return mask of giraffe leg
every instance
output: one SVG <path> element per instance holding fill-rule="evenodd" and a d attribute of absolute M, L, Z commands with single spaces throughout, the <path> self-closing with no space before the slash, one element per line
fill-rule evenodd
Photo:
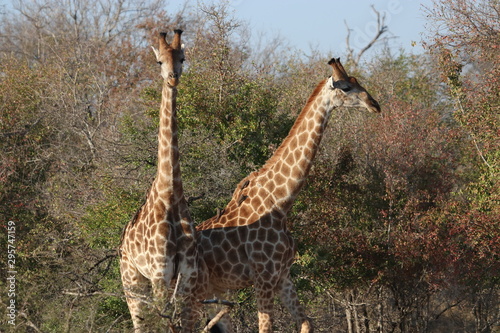
<path fill-rule="evenodd" d="M 263 298 L 258 296 L 257 303 L 258 309 L 259 329 L 259 333 L 272 333 L 272 328 L 273 306 L 273 298 Z"/>
<path fill-rule="evenodd" d="M 184 260 L 180 260 L 178 267 L 178 271 L 180 272 L 179 295 L 182 302 L 181 306 L 182 310 L 180 315 L 181 319 L 182 332 L 192 332 L 199 314 L 201 311 L 201 303 L 198 301 L 204 297 L 200 295 L 201 291 L 198 287 L 198 270 L 196 268 L 194 255 L 187 256 L 186 254 L 183 254 Z"/>
<path fill-rule="evenodd" d="M 182 273 L 175 277 L 176 288 L 176 294 L 171 296 L 174 297 L 176 304 L 171 304 L 170 301 L 168 286 L 174 287 L 171 284 L 173 278 L 173 271 L 174 263 L 167 260 L 167 264 L 161 263 L 156 264 L 161 268 L 158 269 L 159 273 L 153 283 L 153 292 L 157 306 L 163 314 L 175 319 L 180 313 L 173 313 L 177 309 L 181 309 L 180 316 L 180 323 L 179 332 L 186 333 L 192 332 L 199 312 L 202 305 L 196 297 L 196 291 L 194 286 L 196 286 L 197 272 L 186 273 Z M 182 265 L 179 265 L 179 271 L 187 272 L 187 270 L 181 270 Z M 191 276 L 185 277 L 190 274 Z"/>
<path fill-rule="evenodd" d="M 280 297 L 282 302 L 286 307 L 290 313 L 292 317 L 296 320 L 297 325 L 300 329 L 300 333 L 313 333 L 313 328 L 312 324 L 310 320 L 306 315 L 305 311 L 303 307 L 300 303 L 293 283 L 288 276 L 281 280 L 280 291 Z"/>
<path fill-rule="evenodd" d="M 272 333 L 273 308 L 274 298 L 274 293 L 273 291 L 275 284 L 269 283 L 259 282 L 257 279 L 255 286 L 258 313 L 259 325 L 259 333 Z"/>
<path fill-rule="evenodd" d="M 168 258 L 165 260 L 160 260 L 154 263 L 154 267 L 153 270 L 155 273 L 151 280 L 152 284 L 152 291 L 154 298 L 154 303 L 156 307 L 159 312 L 165 315 L 173 315 L 168 312 L 170 304 L 169 303 L 169 287 L 173 277 L 174 271 L 174 265 L 173 261 Z"/>
<path fill-rule="evenodd" d="M 198 316 L 201 311 L 201 304 L 198 300 L 191 296 L 189 296 L 184 300 L 181 315 L 181 324 L 182 328 L 181 332 L 186 333 L 192 332 L 198 318 Z"/>
<path fill-rule="evenodd" d="M 121 276 L 127 303 L 132 319 L 134 328 L 134 332 L 147 332 L 147 322 L 145 317 L 147 305 L 145 299 L 149 292 L 149 282 L 140 272 L 123 257 L 120 261 Z"/>

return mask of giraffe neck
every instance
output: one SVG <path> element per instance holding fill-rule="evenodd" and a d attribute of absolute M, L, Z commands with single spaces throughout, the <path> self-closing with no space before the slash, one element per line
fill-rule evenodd
<path fill-rule="evenodd" d="M 176 112 L 176 104 L 177 88 L 169 86 L 166 82 L 163 85 L 162 96 L 159 120 L 158 149 L 158 157 L 157 174 L 153 186 L 157 193 L 158 198 L 168 204 L 175 204 L 183 199 L 183 191 L 179 160 L 178 137 L 178 132 Z"/>
<path fill-rule="evenodd" d="M 269 223 L 270 219 L 280 224 L 293 204 L 294 200 L 301 189 L 305 179 L 308 174 L 317 151 L 332 110 L 337 102 L 332 98 L 331 81 L 324 80 L 317 86 L 303 109 L 297 118 L 288 135 L 273 155 L 261 169 L 252 173 L 240 182 L 234 192 L 231 200 L 223 211 L 212 218 L 197 226 L 197 230 L 203 230 L 224 227 L 241 226 L 259 221 Z"/>
<path fill-rule="evenodd" d="M 194 235 L 194 227 L 184 195 L 181 174 L 179 158 L 178 137 L 178 131 L 176 111 L 176 104 L 177 88 L 169 86 L 166 82 L 163 85 L 160 113 L 158 141 L 158 159 L 157 174 L 151 190 L 154 192 L 154 204 L 159 206 L 160 210 L 166 219 L 172 222 L 178 238 L 177 243 L 178 252 L 187 249 L 193 250 L 194 245 L 192 242 Z M 180 239 L 184 237 L 187 237 L 186 243 Z"/>
<path fill-rule="evenodd" d="M 276 188 L 283 188 L 283 190 L 273 191 L 275 203 L 285 212 L 288 211 L 291 207 L 295 198 L 300 191 L 311 167 L 314 158 L 317 152 L 333 107 L 328 93 L 329 89 L 326 84 L 327 80 L 323 80 L 315 89 L 309 98 L 305 106 L 297 118 L 289 133 L 270 159 L 266 163 L 257 174 L 266 174 L 270 178 L 274 178 Z"/>

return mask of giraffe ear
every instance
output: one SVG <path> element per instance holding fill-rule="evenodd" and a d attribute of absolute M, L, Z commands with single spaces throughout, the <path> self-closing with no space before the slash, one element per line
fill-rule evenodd
<path fill-rule="evenodd" d="M 155 54 L 157 61 L 159 61 L 160 54 L 159 50 L 154 47 L 155 46 L 151 46 L 152 49 Z"/>

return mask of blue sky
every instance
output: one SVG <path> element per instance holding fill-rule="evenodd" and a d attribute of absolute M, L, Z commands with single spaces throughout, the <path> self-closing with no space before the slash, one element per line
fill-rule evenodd
<path fill-rule="evenodd" d="M 346 38 L 347 34 L 346 21 L 351 31 L 351 47 L 356 51 L 362 49 L 374 35 L 377 23 L 376 17 L 371 7 L 372 4 L 380 13 L 385 13 L 388 30 L 386 36 L 391 37 L 389 45 L 394 49 L 404 48 L 407 52 L 418 53 L 422 52 L 421 41 L 425 32 L 425 13 L 422 6 L 432 7 L 433 0 L 412 1 L 408 0 L 353 0 L 349 1 L 329 0 L 228 0 L 236 18 L 248 23 L 251 29 L 253 39 L 257 39 L 259 35 L 263 33 L 270 39 L 279 35 L 291 46 L 301 50 L 307 55 L 312 47 L 333 56 L 342 55 L 346 49 Z M 176 9 L 180 8 L 179 1 L 170 1 L 169 8 Z M 203 3 L 212 3 L 218 0 L 204 0 Z M 196 5 L 197 0 L 190 0 L 190 5 Z M 373 51 L 378 51 L 374 46 Z"/>
<path fill-rule="evenodd" d="M 425 31 L 425 14 L 421 6 L 432 6 L 432 0 L 413 1 L 409 0 L 353 0 L 349 1 L 329 0 L 228 0 L 235 17 L 247 23 L 251 30 L 253 43 L 263 34 L 268 40 L 280 35 L 286 44 L 302 51 L 306 54 L 310 53 L 311 48 L 327 53 L 325 56 L 338 56 L 345 53 L 346 45 L 345 40 L 347 33 L 345 22 L 349 25 L 351 32 L 351 47 L 358 52 L 373 36 L 376 25 L 376 17 L 370 5 L 374 5 L 377 10 L 386 15 L 386 24 L 389 30 L 385 35 L 391 37 L 389 46 L 394 49 L 404 48 L 407 52 L 418 53 L 422 52 L 420 42 Z M 183 0 L 170 0 L 166 10 L 175 11 L 181 7 Z M 210 4 L 219 0 L 189 0 L 189 4 L 195 6 L 199 1 Z M 10 4 L 12 0 L 0 0 L 0 4 Z M 376 52 L 378 48 L 374 47 L 372 52 Z"/>

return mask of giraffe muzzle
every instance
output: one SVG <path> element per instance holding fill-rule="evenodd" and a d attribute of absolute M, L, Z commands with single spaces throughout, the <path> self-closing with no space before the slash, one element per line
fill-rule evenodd
<path fill-rule="evenodd" d="M 168 79 L 167 81 L 169 85 L 174 87 L 178 85 L 179 81 L 179 75 L 176 73 L 172 72 L 168 74 Z"/>

